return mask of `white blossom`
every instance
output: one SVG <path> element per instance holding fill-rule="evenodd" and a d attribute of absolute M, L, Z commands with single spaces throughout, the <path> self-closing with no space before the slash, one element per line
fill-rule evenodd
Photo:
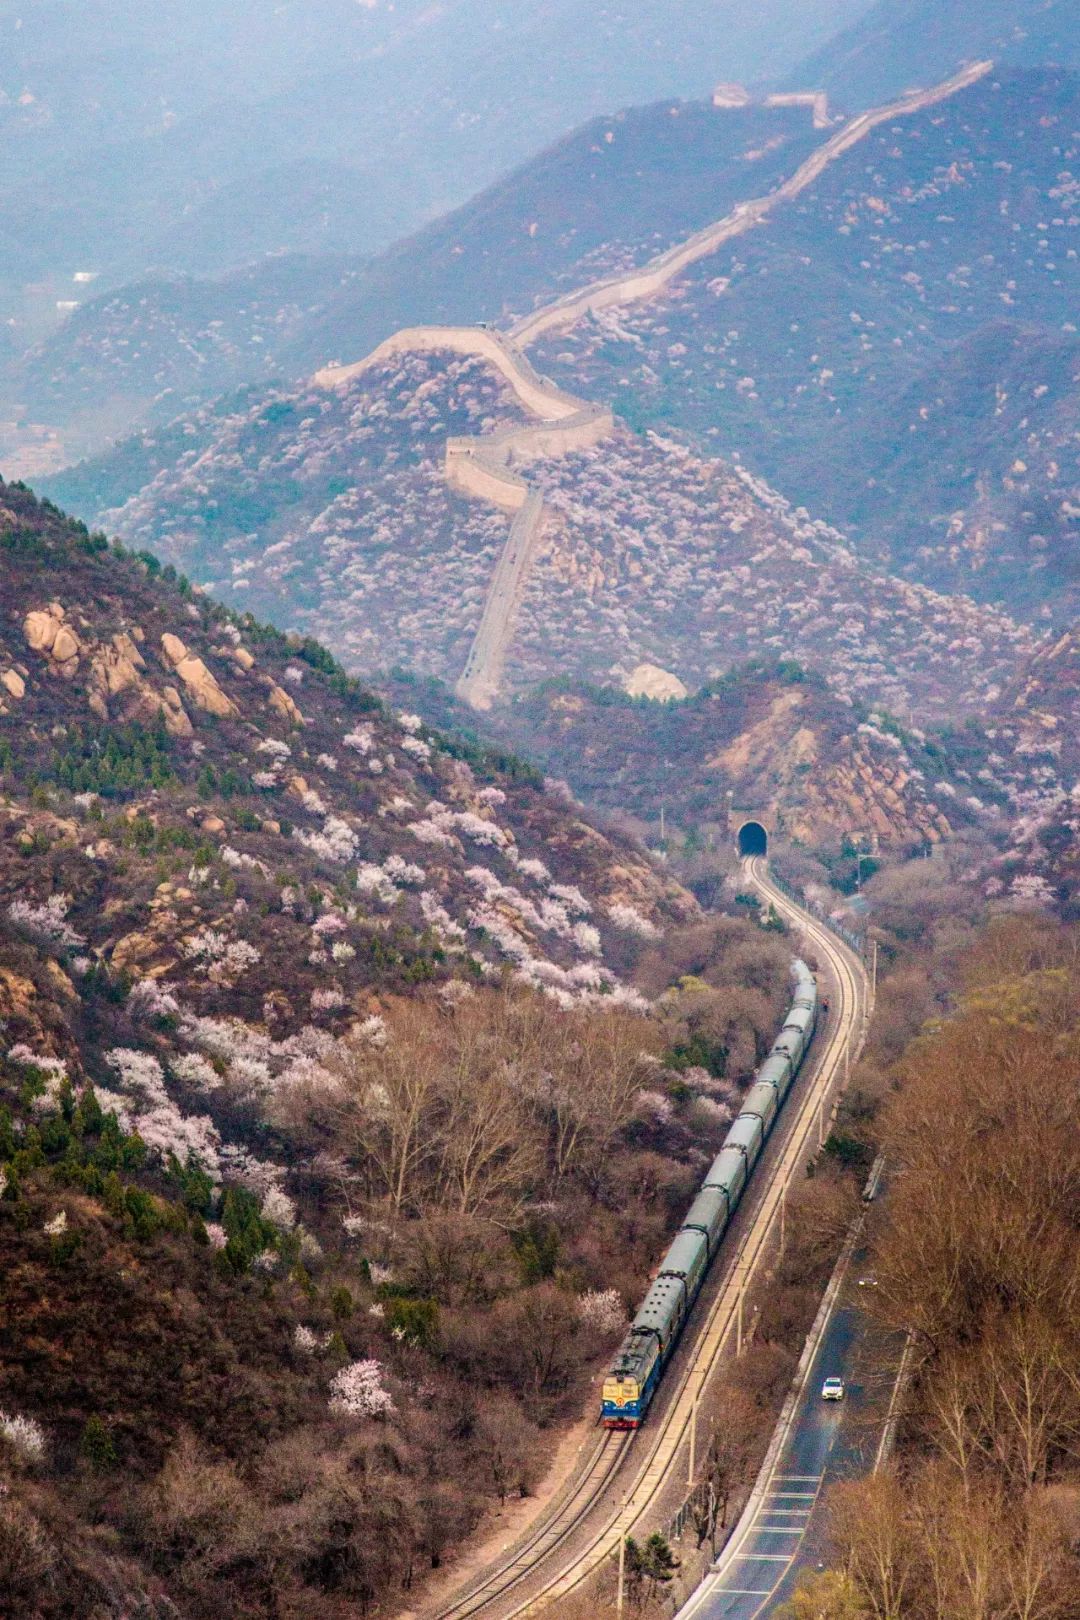
<path fill-rule="evenodd" d="M 577 887 L 569 885 L 553 884 L 549 891 L 552 896 L 563 903 L 571 912 L 581 916 L 588 916 L 592 910 L 592 906 Z"/>
<path fill-rule="evenodd" d="M 297 1215 L 295 1202 L 283 1191 L 277 1187 L 272 1187 L 266 1193 L 262 1201 L 261 1212 L 266 1219 L 284 1231 L 291 1231 L 296 1223 Z"/>
<path fill-rule="evenodd" d="M 637 1095 L 635 1107 L 637 1117 L 647 1122 L 661 1126 L 668 1124 L 673 1116 L 673 1106 L 670 1099 L 662 1093 L 649 1090 L 641 1090 Z"/>
<path fill-rule="evenodd" d="M 321 859 L 340 864 L 354 858 L 358 848 L 358 838 L 352 828 L 340 818 L 328 814 L 321 831 L 299 828 L 293 828 L 293 838 Z"/>
<path fill-rule="evenodd" d="M 196 972 L 219 984 L 231 984 L 261 959 L 261 953 L 256 947 L 243 940 L 231 940 L 219 931 L 206 926 L 179 942 L 181 951 L 192 963 Z"/>
<path fill-rule="evenodd" d="M 637 911 L 632 905 L 620 902 L 610 902 L 606 908 L 608 917 L 617 928 L 646 940 L 654 940 L 660 937 L 660 929 L 650 920 Z"/>
<path fill-rule="evenodd" d="M 85 945 L 86 941 L 66 920 L 71 901 L 68 895 L 60 893 L 52 896 L 40 906 L 28 900 L 17 900 L 8 905 L 7 912 L 8 918 L 16 930 L 26 935 L 40 945 L 57 950 L 73 949 Z"/>
<path fill-rule="evenodd" d="M 388 1416 L 395 1410 L 392 1399 L 382 1382 L 383 1370 L 378 1360 L 366 1359 L 354 1362 L 340 1370 L 331 1381 L 329 1405 L 331 1411 L 351 1416 L 376 1418 Z"/>
<path fill-rule="evenodd" d="M 148 1018 L 173 1016 L 179 1013 L 180 1007 L 172 986 L 151 978 L 142 978 L 135 983 L 130 992 L 126 1003 L 129 1014 L 134 1018 Z"/>
<path fill-rule="evenodd" d="M 623 1331 L 627 1321 L 627 1313 L 621 1296 L 615 1288 L 599 1291 L 589 1291 L 577 1297 L 577 1313 L 582 1323 L 606 1335 L 614 1335 Z"/>
<path fill-rule="evenodd" d="M 347 1005 L 347 998 L 339 987 L 333 986 L 325 989 L 318 989 L 312 992 L 310 998 L 310 1005 L 313 1012 L 328 1012 L 340 1009 Z"/>
<path fill-rule="evenodd" d="M 22 1415 L 10 1414 L 0 1409 L 0 1436 L 24 1461 L 38 1463 L 44 1458 L 47 1448 L 47 1437 L 44 1429 L 35 1419 Z"/>

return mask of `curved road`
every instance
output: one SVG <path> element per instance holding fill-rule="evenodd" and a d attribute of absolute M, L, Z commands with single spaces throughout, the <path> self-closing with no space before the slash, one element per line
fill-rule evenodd
<path fill-rule="evenodd" d="M 807 1161 L 818 1150 L 849 1064 L 861 1045 L 869 1009 L 869 983 L 862 961 L 822 923 L 801 910 L 769 882 L 762 858 L 746 861 L 746 878 L 803 935 L 803 947 L 817 958 L 819 980 L 829 986 L 831 1011 L 777 1124 L 645 1424 L 636 1434 L 604 1433 L 597 1438 L 574 1475 L 532 1527 L 493 1565 L 444 1605 L 427 1612 L 431 1620 L 511 1620 L 538 1605 L 576 1592 L 612 1558 L 625 1534 L 641 1536 L 667 1524 L 682 1496 L 678 1481 L 686 1481 L 691 1416 L 733 1348 L 744 1293 L 772 1255 L 783 1194 L 791 1183 L 802 1179 Z"/>

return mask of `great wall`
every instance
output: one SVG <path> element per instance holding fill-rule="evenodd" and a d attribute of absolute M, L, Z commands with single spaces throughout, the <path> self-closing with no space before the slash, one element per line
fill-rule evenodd
<path fill-rule="evenodd" d="M 452 487 L 515 515 L 492 575 L 481 616 L 456 692 L 475 709 L 488 709 L 497 695 L 518 609 L 523 598 L 546 513 L 542 497 L 516 469 L 536 460 L 596 446 L 616 430 L 612 410 L 573 397 L 536 372 L 523 351 L 546 333 L 567 328 L 586 316 L 656 295 L 687 268 L 766 220 L 777 206 L 795 199 L 835 161 L 883 123 L 927 109 L 973 84 L 990 72 L 994 63 L 979 60 L 927 90 L 909 92 L 887 105 L 858 114 L 835 132 L 771 193 L 737 204 L 730 213 L 661 254 L 638 270 L 602 279 L 564 295 L 517 321 L 506 334 L 487 327 L 412 327 L 399 330 L 357 363 L 322 368 L 311 381 L 322 388 L 337 388 L 396 355 L 420 352 L 448 352 L 485 361 L 504 378 L 523 410 L 535 417 L 535 423 L 509 426 L 482 438 L 451 438 L 446 445 L 445 474 Z M 815 127 L 828 120 L 817 92 L 793 98 L 812 107 Z"/>

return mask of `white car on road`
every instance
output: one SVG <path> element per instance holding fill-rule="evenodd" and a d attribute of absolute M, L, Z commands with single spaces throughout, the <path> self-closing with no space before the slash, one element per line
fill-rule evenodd
<path fill-rule="evenodd" d="M 822 1387 L 821 1398 L 825 1401 L 839 1401 L 844 1398 L 845 1390 L 843 1380 L 835 1376 L 826 1377 Z"/>

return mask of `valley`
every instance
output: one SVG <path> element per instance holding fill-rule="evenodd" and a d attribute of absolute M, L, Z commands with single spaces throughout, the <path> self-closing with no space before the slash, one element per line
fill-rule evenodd
<path fill-rule="evenodd" d="M 49 5 L 0 22 L 0 196 L 13 227 L 0 255 L 0 1147 L 0 1613 L 36 1620 L 678 1620 L 1074 1620 L 1080 1589 L 1076 1227 L 1080 913 L 1079 15 L 1076 0 L 846 0 L 838 9 L 560 1 L 520 14 L 499 0 L 287 0 L 264 17 L 243 0 L 145 19 L 122 0 L 108 26 L 96 0 L 65 32 Z M 215 29 L 245 56 L 225 83 Z M 111 121 L 101 96 L 139 78 Z"/>

